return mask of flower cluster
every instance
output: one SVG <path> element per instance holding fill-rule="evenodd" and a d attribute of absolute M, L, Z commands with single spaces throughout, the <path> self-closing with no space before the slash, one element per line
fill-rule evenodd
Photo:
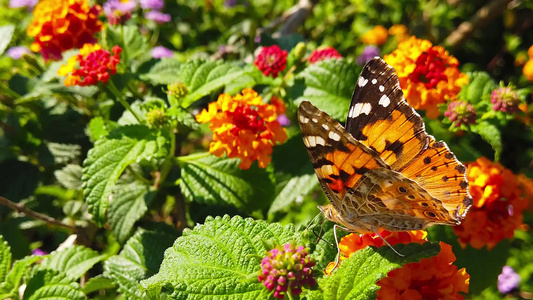
<path fill-rule="evenodd" d="M 10 48 L 6 52 L 7 56 L 8 56 L 14 59 L 18 59 L 22 58 L 23 55 L 32 53 L 31 52 L 27 47 L 23 46 L 18 46 Z"/>
<path fill-rule="evenodd" d="M 474 200 L 473 205 L 462 224 L 454 227 L 454 231 L 459 238 L 459 243 L 464 247 L 468 244 L 474 248 L 479 249 L 485 246 L 490 250 L 498 243 L 505 238 L 512 238 L 515 230 L 522 224 L 523 217 L 522 212 L 527 207 L 527 200 L 521 197 L 522 192 L 519 187 L 515 176 L 510 170 L 506 169 L 498 163 L 494 163 L 483 157 L 468 165 L 467 176 L 470 192 Z"/>
<path fill-rule="evenodd" d="M 507 294 L 518 288 L 520 281 L 521 283 L 521 278 L 519 274 L 516 273 L 512 267 L 508 266 L 504 266 L 502 270 L 502 272 L 498 277 L 498 290 L 503 294 Z"/>
<path fill-rule="evenodd" d="M 113 25 L 124 24 L 127 20 L 131 18 L 131 14 L 137 7 L 136 1 L 132 0 L 125 1 L 117 0 L 108 0 L 103 6 L 104 12 L 108 18 L 110 24 Z"/>
<path fill-rule="evenodd" d="M 453 264 L 456 258 L 452 251 L 452 247 L 444 242 L 440 242 L 441 251 L 436 256 L 428 258 L 422 259 L 418 262 L 407 264 L 398 269 L 390 271 L 385 278 L 381 279 L 376 284 L 382 288 L 377 293 L 377 299 L 464 299 L 464 296 L 459 292 L 468 293 L 470 277 L 465 268 L 459 269 Z"/>
<path fill-rule="evenodd" d="M 314 64 L 320 61 L 326 60 L 329 59 L 337 59 L 342 58 L 342 55 L 338 53 L 338 52 L 335 48 L 331 47 L 324 47 L 326 48 L 321 48 L 314 50 L 313 51 L 310 56 L 309 55 L 308 61 L 310 64 Z"/>
<path fill-rule="evenodd" d="M 466 102 L 462 101 L 453 101 L 449 103 L 447 111 L 446 110 L 445 115 L 457 128 L 464 124 L 468 125 L 469 124 L 474 124 L 476 119 L 476 113 L 474 107 L 470 104 Z"/>
<path fill-rule="evenodd" d="M 394 36 L 397 42 L 402 42 L 408 39 L 409 37 L 409 33 L 408 28 L 404 25 L 394 25 L 390 27 L 388 31 L 389 35 Z"/>
<path fill-rule="evenodd" d="M 38 0 L 10 0 L 9 3 L 9 7 L 12 8 L 21 8 L 25 7 L 29 9 L 32 9 L 38 2 Z"/>
<path fill-rule="evenodd" d="M 533 81 L 533 45 L 528 49 L 528 53 L 529 59 L 524 66 L 522 71 L 528 81 Z"/>
<path fill-rule="evenodd" d="M 416 109 L 426 110 L 426 115 L 430 118 L 436 118 L 439 113 L 437 105 L 443 103 L 447 100 L 454 100 L 464 84 L 468 83 L 468 76 L 460 72 L 458 68 L 459 63 L 457 59 L 449 54 L 445 49 L 439 46 L 433 46 L 430 41 L 417 39 L 415 36 L 399 44 L 396 50 L 390 54 L 385 56 L 384 60 L 396 69 L 405 97 L 411 106 Z"/>
<path fill-rule="evenodd" d="M 248 169 L 253 161 L 257 160 L 260 168 L 265 168 L 271 161 L 272 146 L 286 141 L 287 137 L 286 133 L 276 118 L 285 112 L 284 106 L 263 103 L 262 98 L 252 88 L 243 89 L 242 93 L 232 97 L 228 94 L 221 94 L 216 102 L 209 103 L 208 110 L 204 110 L 195 117 L 199 123 L 210 123 L 209 127 L 213 132 L 213 141 L 210 145 L 210 153 L 220 157 L 225 153 L 231 158 L 240 158 L 242 163 L 238 166 L 242 169 Z"/>
<path fill-rule="evenodd" d="M 306 249 L 302 246 L 297 247 L 292 244 L 285 244 L 283 247 L 279 246 L 269 251 L 266 257 L 262 259 L 261 266 L 262 268 L 258 276 L 258 278 L 269 291 L 274 290 L 273 297 L 280 299 L 284 299 L 286 293 L 290 290 L 291 295 L 299 295 L 302 291 L 302 286 L 308 286 L 312 287 L 315 283 L 313 276 L 312 269 L 316 263 L 309 257 Z"/>
<path fill-rule="evenodd" d="M 152 57 L 156 59 L 164 58 L 168 58 L 173 57 L 174 53 L 172 50 L 162 46 L 157 46 L 153 48 L 151 52 Z"/>
<path fill-rule="evenodd" d="M 459 292 L 468 292 L 469 276 L 464 268 L 459 270 L 453 263 L 456 259 L 450 245 L 440 242 L 441 250 L 437 256 L 423 259 L 419 262 L 407 264 L 388 273 L 386 277 L 376 283 L 382 288 L 377 292 L 377 299 L 464 299 Z M 367 234 L 351 234 L 342 238 L 339 244 L 341 261 L 352 255 L 357 251 L 370 246 L 381 247 L 386 245 L 381 236 L 392 246 L 399 244 L 417 243 L 421 244 L 427 241 L 425 231 L 392 232 L 380 230 L 381 237 L 375 233 Z M 326 269 L 327 274 L 331 273 L 334 263 L 330 263 Z"/>
<path fill-rule="evenodd" d="M 491 103 L 493 104 L 492 109 L 496 111 L 500 111 L 512 114 L 512 113 L 516 113 L 520 111 L 519 106 L 522 102 L 518 94 L 513 88 L 509 87 L 500 87 L 492 92 L 491 97 Z"/>
<path fill-rule="evenodd" d="M 115 54 L 112 56 L 109 51 L 105 50 L 98 44 L 85 44 L 78 55 L 73 56 L 68 60 L 67 65 L 62 65 L 58 72 L 58 75 L 67 77 L 63 83 L 67 86 L 77 85 L 82 86 L 94 85 L 100 82 L 107 83 L 109 76 L 116 73 L 117 66 L 120 61 L 120 52 L 123 50 L 118 46 L 113 46 L 112 52 Z"/>
<path fill-rule="evenodd" d="M 272 77 L 276 78 L 281 71 L 285 70 L 287 62 L 287 51 L 283 50 L 277 45 L 272 45 L 274 46 L 263 47 L 253 63 L 264 75 L 268 76 L 272 74 Z"/>
<path fill-rule="evenodd" d="M 368 31 L 361 37 L 361 41 L 365 44 L 370 45 L 378 45 L 378 46 L 382 45 L 387 41 L 388 37 L 388 30 L 384 27 L 382 25 L 378 25 Z"/>
<path fill-rule="evenodd" d="M 45 59 L 60 59 L 63 51 L 75 48 L 81 48 L 85 43 L 95 43 L 94 34 L 102 30 L 102 23 L 97 19 L 101 11 L 101 7 L 97 5 L 90 7 L 87 0 L 42 0 L 37 5 L 33 13 L 33 19 L 27 29 L 27 35 L 36 39 L 31 47 L 32 51 L 41 51 Z"/>
<path fill-rule="evenodd" d="M 377 47 L 373 45 L 369 45 L 364 48 L 362 52 L 356 59 L 356 63 L 359 65 L 363 65 L 365 64 L 372 59 L 377 56 L 380 56 L 381 52 L 381 50 Z"/>
<path fill-rule="evenodd" d="M 169 119 L 165 112 L 164 108 L 152 108 L 147 112 L 145 116 L 147 124 L 151 127 L 156 128 L 161 128 L 168 124 L 169 123 Z"/>

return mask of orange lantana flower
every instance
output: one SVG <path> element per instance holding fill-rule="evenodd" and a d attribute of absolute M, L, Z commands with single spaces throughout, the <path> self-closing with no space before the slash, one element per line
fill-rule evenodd
<path fill-rule="evenodd" d="M 241 158 L 240 169 L 249 169 L 253 161 L 257 160 L 260 168 L 265 168 L 271 161 L 272 146 L 286 141 L 287 137 L 285 130 L 275 118 L 285 112 L 285 107 L 279 98 L 273 98 L 272 104 L 263 103 L 262 98 L 252 88 L 242 90 L 242 94 L 232 97 L 228 94 L 221 94 L 216 102 L 209 103 L 208 110 L 204 110 L 195 117 L 199 123 L 210 123 L 209 127 L 213 132 L 213 140 L 210 144 L 209 152 L 221 158 L 225 152 L 229 158 Z"/>
<path fill-rule="evenodd" d="M 361 37 L 361 41 L 365 44 L 372 45 L 377 45 L 379 46 L 384 44 L 387 40 L 388 36 L 388 32 L 386 28 L 381 25 L 378 25 L 368 31 Z"/>
<path fill-rule="evenodd" d="M 102 22 L 97 19 L 101 11 L 101 7 L 97 5 L 90 7 L 87 0 L 42 0 L 36 6 L 33 13 L 34 18 L 27 29 L 27 35 L 36 39 L 31 47 L 32 51 L 41 51 L 45 59 L 61 59 L 61 52 L 74 48 L 81 48 L 85 43 L 95 43 L 94 34 L 102 30 Z"/>
<path fill-rule="evenodd" d="M 409 39 L 400 43 L 395 51 L 384 57 L 385 61 L 395 68 L 406 99 L 411 106 L 416 109 L 426 110 L 426 115 L 430 118 L 435 118 L 439 115 L 438 104 L 443 103 L 447 100 L 454 100 L 464 84 L 468 83 L 469 80 L 466 74 L 461 73 L 458 68 L 459 63 L 457 59 L 449 54 L 445 49 L 439 46 L 433 46 L 430 41 L 417 39 L 415 36 Z"/>
<path fill-rule="evenodd" d="M 437 256 L 423 259 L 419 262 L 411 263 L 405 265 L 388 273 L 386 277 L 376 283 L 382 288 L 377 292 L 377 300 L 394 299 L 463 299 L 462 295 L 457 292 L 468 292 L 469 276 L 464 268 L 458 270 L 453 263 L 456 259 L 451 250 L 451 246 L 445 243 L 440 242 L 441 250 Z M 353 233 L 342 238 L 339 244 L 341 262 L 356 252 L 369 246 L 381 247 L 386 245 L 381 237 L 375 233 L 367 234 L 357 234 Z M 390 232 L 380 229 L 380 234 L 390 245 L 414 243 L 422 244 L 427 241 L 425 231 Z M 330 275 L 334 265 L 333 261 L 326 269 L 326 274 Z"/>
<path fill-rule="evenodd" d="M 422 259 L 418 262 L 410 263 L 389 272 L 386 277 L 378 281 L 376 284 L 382 288 L 377 292 L 377 299 L 407 300 L 414 299 L 464 299 L 463 295 L 458 292 L 468 293 L 470 277 L 465 268 L 459 269 L 452 263 L 457 259 L 452 251 L 452 247 L 444 242 L 440 242 L 441 250 L 438 255 L 433 257 Z"/>
<path fill-rule="evenodd" d="M 468 244 L 477 249 L 487 246 L 489 250 L 505 238 L 512 238 L 515 230 L 522 224 L 523 217 L 522 212 L 527 206 L 527 200 L 521 197 L 522 192 L 519 187 L 515 175 L 509 170 L 497 163 L 492 162 L 486 158 L 483 157 L 468 165 L 467 176 L 470 192 L 474 200 L 473 205 L 461 225 L 454 227 L 454 231 L 458 235 L 460 244 L 464 247 Z"/>
<path fill-rule="evenodd" d="M 402 25 L 394 25 L 390 27 L 388 31 L 389 35 L 393 36 L 396 38 L 397 42 L 402 42 L 408 39 L 409 38 L 409 34 L 408 29 L 406 26 Z"/>

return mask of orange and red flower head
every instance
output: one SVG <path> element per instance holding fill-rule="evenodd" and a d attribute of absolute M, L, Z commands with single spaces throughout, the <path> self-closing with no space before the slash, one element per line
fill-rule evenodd
<path fill-rule="evenodd" d="M 491 161 L 483 157 L 468 165 L 467 176 L 470 192 L 474 200 L 473 205 L 461 225 L 454 227 L 454 231 L 459 238 L 459 242 L 463 247 L 468 244 L 474 248 L 479 249 L 486 246 L 489 250 L 505 238 L 512 238 L 515 230 L 522 224 L 523 217 L 522 212 L 527 206 L 527 200 L 521 196 L 522 192 L 517 179 L 513 173 L 499 164 Z"/>
<path fill-rule="evenodd" d="M 274 97 L 271 104 L 263 103 L 262 98 L 252 88 L 243 89 L 242 93 L 232 97 L 228 94 L 221 94 L 216 102 L 210 103 L 207 110 L 203 110 L 196 118 L 199 123 L 209 123 L 209 127 L 213 132 L 213 142 L 211 142 L 209 152 L 221 158 L 225 152 L 229 158 L 240 158 L 242 163 L 238 166 L 242 169 L 249 169 L 253 161 L 257 160 L 260 168 L 265 168 L 271 161 L 272 146 L 286 141 L 287 137 L 285 130 L 276 118 L 285 112 L 285 108 L 280 99 Z"/>
<path fill-rule="evenodd" d="M 314 64 L 320 61 L 330 59 L 338 59 L 342 58 L 342 56 L 335 48 L 331 47 L 324 47 L 326 48 L 319 49 L 315 49 L 311 54 L 308 59 L 309 64 Z"/>
<path fill-rule="evenodd" d="M 30 48 L 34 51 L 40 51 L 46 60 L 50 59 L 55 60 L 60 59 L 64 51 L 74 48 L 80 48 L 87 43 L 93 43 L 97 40 L 93 36 L 102 29 L 102 22 L 98 20 L 98 16 L 101 12 L 101 7 L 97 5 L 91 7 L 86 0 L 42 0 L 36 6 L 33 13 L 34 18 L 27 29 L 27 35 L 36 39 Z"/>
<path fill-rule="evenodd" d="M 78 55 L 73 56 L 68 60 L 67 65 L 63 65 L 58 72 L 59 75 L 67 76 L 64 82 L 66 86 L 70 86 L 74 85 L 85 86 L 94 85 L 100 82 L 105 83 L 108 81 L 110 76 L 116 73 L 117 66 L 120 61 L 120 54 L 122 50 L 119 46 L 114 46 L 112 50 L 113 56 L 109 51 L 102 49 L 99 44 L 85 44 Z"/>
<path fill-rule="evenodd" d="M 458 68 L 459 64 L 458 60 L 452 56 L 443 48 L 439 46 L 433 46 L 430 41 L 417 39 L 416 37 L 413 37 L 400 43 L 395 51 L 384 57 L 385 61 L 395 68 L 406 99 L 411 106 L 416 109 L 426 110 L 426 115 L 430 118 L 435 118 L 439 115 L 438 104 L 443 103 L 448 100 L 454 100 L 464 84 L 468 83 L 468 79 L 467 75 L 460 72 Z"/>

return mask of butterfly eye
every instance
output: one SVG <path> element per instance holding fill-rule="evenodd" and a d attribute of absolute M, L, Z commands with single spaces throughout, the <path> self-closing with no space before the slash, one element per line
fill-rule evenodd
<path fill-rule="evenodd" d="M 399 188 L 398 186 L 398 191 L 401 193 L 406 193 L 407 191 L 407 189 L 405 187 L 401 186 Z"/>

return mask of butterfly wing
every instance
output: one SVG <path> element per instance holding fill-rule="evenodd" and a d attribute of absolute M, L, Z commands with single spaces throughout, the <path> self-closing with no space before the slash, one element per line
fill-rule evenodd
<path fill-rule="evenodd" d="M 443 200 L 443 204 L 450 212 L 451 218 L 462 219 L 473 202 L 469 192 L 465 173 L 466 169 L 455 157 L 444 142 L 436 142 L 434 138 L 426 133 L 422 118 L 405 101 L 395 70 L 380 58 L 374 58 L 365 65 L 358 80 L 353 94 L 346 125 L 346 130 L 356 139 L 371 149 L 376 151 L 385 162 L 394 170 L 400 172 L 405 176 L 414 180 L 435 198 Z"/>

